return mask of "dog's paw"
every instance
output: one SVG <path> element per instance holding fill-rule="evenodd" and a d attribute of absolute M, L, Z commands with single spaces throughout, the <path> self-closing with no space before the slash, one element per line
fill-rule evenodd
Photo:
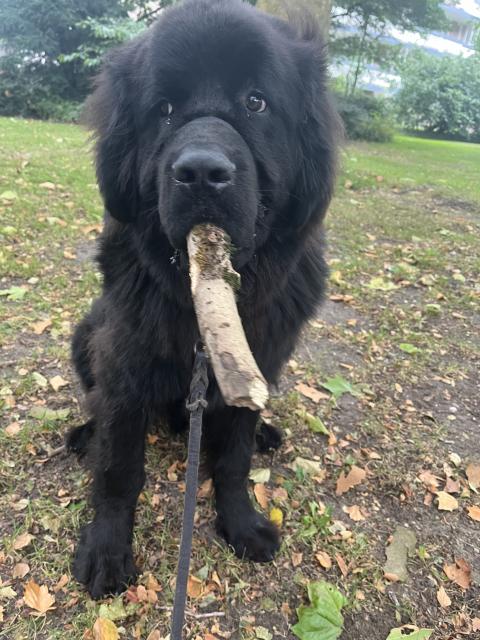
<path fill-rule="evenodd" d="M 79 459 L 83 458 L 88 451 L 89 445 L 94 433 L 94 421 L 91 420 L 84 424 L 73 428 L 67 433 L 65 440 L 66 447 L 68 451 L 77 455 Z"/>
<path fill-rule="evenodd" d="M 121 593 L 137 577 L 137 570 L 135 566 L 131 545 L 111 540 L 107 543 L 96 536 L 96 526 L 93 522 L 83 530 L 81 538 L 77 548 L 73 565 L 73 574 L 80 583 L 84 584 L 93 599 L 99 599 L 108 595 Z"/>
<path fill-rule="evenodd" d="M 223 518 L 220 515 L 217 520 L 217 528 L 220 534 L 225 538 L 227 542 L 234 550 L 236 555 L 242 559 L 247 559 L 256 562 L 268 562 L 272 561 L 280 547 L 280 538 L 278 530 L 276 526 L 260 514 L 252 509 L 252 512 L 245 518 L 236 517 L 235 520 L 230 519 L 228 522 Z"/>
<path fill-rule="evenodd" d="M 275 427 L 264 422 L 261 422 L 256 434 L 256 445 L 259 453 L 266 453 L 271 450 L 275 450 L 279 449 L 282 443 L 282 432 Z"/>

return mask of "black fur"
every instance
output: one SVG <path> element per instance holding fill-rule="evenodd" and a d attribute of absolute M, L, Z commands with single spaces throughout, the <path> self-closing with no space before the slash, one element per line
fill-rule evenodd
<path fill-rule="evenodd" d="M 103 292 L 77 330 L 73 342 L 73 358 L 87 395 L 90 422 L 70 433 L 69 446 L 83 455 L 87 447 L 94 474 L 93 494 L 94 520 L 83 532 L 75 557 L 74 573 L 95 598 L 120 590 L 136 575 L 131 548 L 135 505 L 144 481 L 144 444 L 147 427 L 165 417 L 177 431 L 186 425 L 185 403 L 191 375 L 194 345 L 199 336 L 189 288 L 185 238 L 192 225 L 208 219 L 227 230 L 235 248 L 234 263 L 243 277 L 237 304 L 252 351 L 267 380 L 273 384 L 295 344 L 300 329 L 321 300 L 327 271 L 323 256 L 322 221 L 333 191 L 339 126 L 326 89 L 324 46 L 315 28 L 279 21 L 238 0 L 187 0 L 166 12 L 146 33 L 109 55 L 87 107 L 88 121 L 96 136 L 97 177 L 106 206 L 105 223 L 100 243 L 99 264 L 104 277 Z M 250 410 L 225 407 L 211 371 L 209 406 L 204 419 L 204 444 L 214 479 L 218 529 L 239 556 L 262 562 L 272 559 L 279 546 L 278 530 L 249 503 L 247 483 L 258 415 Z M 233 179 L 211 187 L 178 179 L 177 165 L 199 152 L 233 167 Z M 245 100 L 253 92 L 261 92 L 268 104 L 264 112 L 248 111 Z M 257 443 L 264 449 L 279 446 L 279 435 L 264 427 Z"/>

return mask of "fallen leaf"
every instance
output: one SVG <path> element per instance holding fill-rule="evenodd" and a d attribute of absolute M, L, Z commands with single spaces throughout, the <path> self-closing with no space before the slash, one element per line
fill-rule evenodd
<path fill-rule="evenodd" d="M 214 491 L 213 486 L 213 479 L 209 478 L 202 483 L 198 490 L 197 496 L 199 499 L 204 498 L 210 498 L 213 494 Z"/>
<path fill-rule="evenodd" d="M 461 463 L 461 458 L 458 454 L 453 452 L 449 456 L 450 461 L 457 467 L 459 467 Z"/>
<path fill-rule="evenodd" d="M 258 640 L 272 640 L 273 637 L 271 632 L 267 629 L 266 628 L 261 626 L 257 626 L 256 628 L 255 626 L 255 635 Z"/>
<path fill-rule="evenodd" d="M 53 588 L 53 591 L 56 593 L 64 588 L 69 582 L 69 577 L 65 574 L 63 574 Z"/>
<path fill-rule="evenodd" d="M 393 583 L 399 581 L 404 582 L 408 579 L 408 573 L 407 566 L 408 558 L 415 550 L 417 539 L 415 533 L 408 528 L 399 526 L 395 531 L 389 544 L 386 549 L 386 556 L 387 560 L 384 569 L 384 576 Z"/>
<path fill-rule="evenodd" d="M 312 475 L 317 475 L 322 473 L 322 464 L 318 461 L 306 459 L 301 457 L 297 457 L 294 462 L 289 465 L 292 470 L 296 471 L 300 469 L 307 474 Z"/>
<path fill-rule="evenodd" d="M 20 550 L 28 546 L 34 537 L 29 533 L 25 533 L 20 535 L 14 540 L 13 545 L 13 549 L 16 550 Z"/>
<path fill-rule="evenodd" d="M 297 553 L 293 552 L 291 555 L 292 563 L 293 567 L 297 567 L 301 565 L 303 561 L 303 554 L 301 553 Z"/>
<path fill-rule="evenodd" d="M 374 290 L 378 290 L 387 292 L 398 288 L 393 282 L 385 280 L 383 277 L 373 277 L 367 285 L 367 287 Z"/>
<path fill-rule="evenodd" d="M 187 593 L 190 598 L 194 598 L 196 599 L 202 596 L 204 590 L 204 586 L 202 581 L 198 578 L 196 576 L 190 575 L 188 579 Z"/>
<path fill-rule="evenodd" d="M 332 561 L 328 553 L 320 551 L 316 554 L 316 558 L 321 566 L 327 571 L 331 569 L 332 565 Z"/>
<path fill-rule="evenodd" d="M 336 375 L 335 377 L 329 379 L 324 383 L 322 383 L 322 387 L 329 391 L 332 395 L 335 400 L 339 399 L 339 398 L 345 394 L 349 394 L 356 397 L 359 397 L 363 395 L 359 388 L 351 383 L 340 375 Z"/>
<path fill-rule="evenodd" d="M 480 465 L 476 464 L 469 464 L 466 470 L 466 474 L 470 485 L 473 489 L 480 489 Z"/>
<path fill-rule="evenodd" d="M 318 404 L 322 399 L 326 399 L 329 397 L 317 389 L 303 383 L 300 383 L 295 386 L 295 388 L 297 391 L 309 399 Z"/>
<path fill-rule="evenodd" d="M 302 640 L 312 640 L 315 638 L 322 638 L 322 640 L 336 640 L 341 635 L 344 623 L 344 619 L 341 612 L 347 601 L 337 588 L 323 581 L 312 583 L 308 585 L 308 593 L 311 606 L 302 606 L 297 609 L 298 622 L 292 629 L 295 635 Z"/>
<path fill-rule="evenodd" d="M 409 343 L 402 343 L 398 346 L 402 351 L 408 354 L 415 354 L 420 352 L 421 350 L 417 347 Z"/>
<path fill-rule="evenodd" d="M 442 608 L 449 608 L 452 603 L 452 602 L 445 589 L 442 585 L 437 593 L 437 599 L 439 603 Z"/>
<path fill-rule="evenodd" d="M 0 586 L 0 599 L 11 599 L 16 598 L 17 594 L 11 586 L 7 585 L 8 586 Z"/>
<path fill-rule="evenodd" d="M 29 565 L 25 563 L 17 563 L 14 568 L 12 575 L 13 578 L 23 578 L 29 573 L 30 569 Z"/>
<path fill-rule="evenodd" d="M 269 501 L 268 488 L 263 484 L 256 484 L 254 487 L 254 494 L 256 499 L 260 506 L 264 509 L 268 508 Z"/>
<path fill-rule="evenodd" d="M 70 413 L 70 409 L 61 409 L 55 410 L 46 408 L 46 407 L 37 406 L 32 408 L 29 412 L 29 416 L 40 420 L 49 422 L 58 420 L 61 421 L 65 421 L 69 417 Z"/>
<path fill-rule="evenodd" d="M 9 190 L 5 191 L 0 194 L 0 199 L 8 201 L 12 201 L 16 199 L 18 197 L 16 192 Z"/>
<path fill-rule="evenodd" d="M 465 560 L 461 559 L 455 559 L 455 564 L 449 565 L 444 565 L 444 571 L 447 576 L 450 580 L 454 582 L 463 589 L 466 590 L 470 587 L 471 581 L 471 568 Z"/>
<path fill-rule="evenodd" d="M 478 506 L 470 506 L 472 507 L 468 507 L 468 514 L 471 519 L 475 521 L 480 522 L 480 507 Z"/>
<path fill-rule="evenodd" d="M 365 516 L 358 505 L 354 505 L 350 507 L 346 506 L 343 507 L 343 511 L 348 514 L 351 519 L 356 522 L 364 521 L 366 518 Z"/>
<path fill-rule="evenodd" d="M 47 319 L 45 320 L 39 321 L 31 325 L 33 332 L 37 335 L 41 335 L 46 329 L 52 325 L 52 323 L 51 319 Z"/>
<path fill-rule="evenodd" d="M 444 491 L 450 494 L 455 493 L 460 493 L 461 490 L 461 486 L 459 481 L 455 481 L 452 477 L 448 477 L 444 488 Z"/>
<path fill-rule="evenodd" d="M 14 422 L 10 424 L 5 428 L 5 432 L 11 437 L 17 436 L 21 429 L 21 428 L 20 424 L 18 422 Z"/>
<path fill-rule="evenodd" d="M 148 635 L 147 640 L 162 640 L 162 638 L 159 630 L 154 630 Z"/>
<path fill-rule="evenodd" d="M 435 494 L 439 486 L 440 479 L 431 472 L 427 470 L 423 470 L 418 476 L 420 480 L 427 488 L 427 489 Z"/>
<path fill-rule="evenodd" d="M 419 629 L 418 627 L 411 625 L 407 625 L 400 628 L 392 629 L 388 636 L 387 640 L 428 640 L 433 633 L 433 629 Z"/>
<path fill-rule="evenodd" d="M 118 630 L 114 622 L 108 619 L 99 617 L 96 621 L 93 628 L 94 640 L 119 640 L 119 635 Z"/>
<path fill-rule="evenodd" d="M 275 524 L 276 526 L 280 528 L 282 526 L 283 522 L 283 514 L 282 510 L 276 507 L 275 507 L 271 509 L 269 518 L 271 522 Z"/>
<path fill-rule="evenodd" d="M 250 471 L 249 478 L 252 481 L 257 484 L 263 484 L 269 482 L 271 474 L 270 468 L 259 468 Z"/>
<path fill-rule="evenodd" d="M 335 559 L 340 570 L 343 576 L 344 577 L 348 577 L 347 576 L 349 572 L 349 568 L 346 563 L 342 556 L 338 553 L 335 555 Z"/>
<path fill-rule="evenodd" d="M 51 385 L 55 392 L 58 392 L 61 388 L 69 385 L 69 382 L 63 379 L 61 376 L 58 375 L 53 377 L 49 380 L 50 385 Z"/>
<path fill-rule="evenodd" d="M 305 411 L 299 411 L 298 414 L 306 423 L 312 432 L 317 433 L 328 436 L 331 435 L 327 427 L 319 417 Z"/>
<path fill-rule="evenodd" d="M 472 619 L 472 630 L 475 631 L 480 631 L 480 618 L 476 617 L 477 618 Z"/>
<path fill-rule="evenodd" d="M 48 190 L 55 190 L 56 188 L 55 184 L 51 182 L 47 181 L 39 184 L 39 187 L 44 188 Z"/>
<path fill-rule="evenodd" d="M 457 499 L 451 495 L 444 491 L 437 492 L 438 502 L 438 509 L 443 511 L 447 511 L 451 512 L 459 508 L 459 504 Z"/>
<path fill-rule="evenodd" d="M 24 602 L 33 610 L 32 615 L 44 615 L 50 610 L 54 608 L 53 606 L 55 602 L 55 597 L 50 594 L 46 585 L 39 586 L 32 578 L 26 585 L 24 591 Z"/>
<path fill-rule="evenodd" d="M 366 476 L 366 471 L 359 467 L 354 465 L 346 477 L 343 471 L 337 481 L 336 494 L 338 495 L 342 495 L 347 492 L 354 487 L 360 484 L 365 480 Z"/>

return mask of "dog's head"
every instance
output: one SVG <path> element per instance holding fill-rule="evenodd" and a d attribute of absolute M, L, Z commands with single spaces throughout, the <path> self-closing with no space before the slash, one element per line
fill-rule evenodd
<path fill-rule="evenodd" d="M 338 123 L 327 93 L 323 42 L 315 29 L 288 24 L 264 14 L 240 0 L 188 0 L 165 12 L 152 28 L 109 56 L 88 105 L 88 118 L 97 135 L 97 175 L 107 211 L 117 219 L 143 230 L 152 226 L 152 215 L 172 246 L 183 250 L 189 230 L 200 222 L 211 221 L 227 231 L 237 251 L 236 262 L 244 265 L 256 249 L 265 243 L 270 234 L 293 234 L 321 218 L 326 211 L 333 189 Z"/>

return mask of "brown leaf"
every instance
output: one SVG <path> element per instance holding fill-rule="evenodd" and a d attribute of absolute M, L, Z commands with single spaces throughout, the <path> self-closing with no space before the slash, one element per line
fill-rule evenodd
<path fill-rule="evenodd" d="M 338 553 L 335 556 L 336 561 L 343 576 L 343 577 L 347 577 L 347 576 L 349 572 L 349 568 L 346 563 L 342 556 Z"/>
<path fill-rule="evenodd" d="M 95 623 L 93 629 L 94 636 L 94 640 L 119 640 L 119 635 L 118 630 L 115 624 L 111 620 L 104 618 L 98 618 Z"/>
<path fill-rule="evenodd" d="M 46 182 L 40 183 L 39 186 L 40 188 L 44 188 L 48 190 L 54 190 L 56 189 L 56 185 L 53 183 L 48 181 Z"/>
<path fill-rule="evenodd" d="M 254 489 L 254 494 L 257 501 L 262 508 L 266 510 L 269 504 L 269 492 L 267 488 L 264 484 L 255 484 Z"/>
<path fill-rule="evenodd" d="M 350 507 L 346 506 L 343 507 L 343 511 L 348 514 L 351 519 L 355 522 L 358 522 L 363 521 L 367 518 L 365 516 L 358 505 L 354 505 Z"/>
<path fill-rule="evenodd" d="M 295 552 L 291 554 L 292 563 L 293 567 L 297 567 L 301 565 L 303 561 L 303 554 L 301 553 L 295 553 Z"/>
<path fill-rule="evenodd" d="M 347 492 L 354 487 L 360 484 L 365 480 L 366 476 L 366 471 L 363 469 L 354 465 L 346 477 L 343 471 L 337 481 L 336 495 L 342 495 Z"/>
<path fill-rule="evenodd" d="M 288 501 L 288 493 L 284 488 L 280 487 L 273 489 L 272 494 L 273 501 L 274 500 L 280 502 L 284 502 Z"/>
<path fill-rule="evenodd" d="M 449 565 L 444 565 L 444 571 L 448 578 L 462 588 L 466 590 L 470 587 L 471 579 L 471 569 L 467 562 L 461 558 L 459 559 L 455 559 L 455 564 Z"/>
<path fill-rule="evenodd" d="M 13 543 L 13 549 L 16 550 L 20 550 L 28 546 L 34 537 L 29 533 L 25 533 L 18 536 Z"/>
<path fill-rule="evenodd" d="M 162 591 L 162 587 L 157 580 L 153 574 L 149 574 L 147 578 L 146 585 L 147 589 L 152 590 L 156 592 L 160 592 Z"/>
<path fill-rule="evenodd" d="M 480 522 L 480 507 L 478 506 L 470 506 L 472 507 L 468 507 L 468 514 L 471 519 L 475 521 Z"/>
<path fill-rule="evenodd" d="M 5 429 L 6 434 L 12 437 L 16 436 L 20 432 L 21 428 L 20 424 L 17 422 L 12 422 L 12 423 L 8 425 Z"/>
<path fill-rule="evenodd" d="M 457 499 L 452 496 L 444 491 L 440 491 L 437 495 L 438 499 L 438 509 L 443 511 L 447 511 L 451 512 L 459 508 L 459 504 Z"/>
<path fill-rule="evenodd" d="M 471 463 L 467 468 L 466 473 L 470 486 L 475 490 L 480 489 L 480 465 Z"/>
<path fill-rule="evenodd" d="M 461 486 L 459 481 L 455 481 L 452 477 L 448 477 L 444 488 L 444 491 L 450 494 L 455 493 L 460 493 L 461 489 Z"/>
<path fill-rule="evenodd" d="M 53 591 L 56 593 L 61 590 L 67 585 L 69 581 L 69 577 L 65 574 L 63 574 L 60 578 L 57 583 L 53 588 Z"/>
<path fill-rule="evenodd" d="M 442 585 L 437 593 L 437 599 L 439 603 L 442 608 L 448 608 L 452 603 L 452 602 L 445 589 Z"/>
<path fill-rule="evenodd" d="M 61 389 L 61 388 L 69 385 L 69 382 L 62 378 L 62 377 L 58 375 L 53 377 L 49 380 L 50 384 L 56 393 L 57 392 Z"/>
<path fill-rule="evenodd" d="M 476 617 L 477 618 L 472 619 L 472 630 L 475 631 L 480 631 L 480 618 Z"/>
<path fill-rule="evenodd" d="M 194 598 L 198 598 L 202 596 L 204 588 L 201 580 L 194 576 L 190 575 L 188 581 L 187 592 L 189 597 Z"/>
<path fill-rule="evenodd" d="M 157 629 L 155 630 L 154 630 L 148 635 L 147 640 L 162 640 L 161 637 L 160 631 Z"/>
<path fill-rule="evenodd" d="M 328 399 L 329 397 L 328 395 L 322 392 L 315 388 L 310 386 L 303 383 L 300 383 L 295 386 L 296 390 L 304 396 L 318 404 L 322 399 Z"/>
<path fill-rule="evenodd" d="M 321 551 L 316 554 L 316 558 L 321 566 L 327 571 L 331 569 L 332 565 L 332 561 L 330 557 L 326 552 Z"/>
<path fill-rule="evenodd" d="M 29 565 L 25 563 L 17 563 L 14 568 L 12 575 L 13 578 L 23 578 L 29 573 L 30 569 Z"/>
<path fill-rule="evenodd" d="M 167 477 L 170 482 L 177 482 L 178 480 L 178 474 L 176 473 L 178 465 L 178 461 L 176 461 L 168 468 L 167 473 Z"/>
<path fill-rule="evenodd" d="M 199 488 L 198 491 L 197 495 L 198 499 L 205 498 L 210 498 L 213 494 L 213 481 L 210 477 L 209 479 L 205 480 Z"/>
<path fill-rule="evenodd" d="M 46 329 L 52 325 L 52 323 L 51 319 L 45 319 L 32 324 L 31 326 L 33 330 L 33 332 L 37 335 L 41 335 Z"/>
<path fill-rule="evenodd" d="M 153 589 L 147 589 L 142 585 L 137 586 L 137 597 L 140 602 L 147 602 L 153 604 L 158 601 L 158 597 Z"/>
<path fill-rule="evenodd" d="M 428 490 L 435 493 L 439 486 L 439 481 L 440 479 L 431 472 L 427 470 L 421 472 L 418 476 L 422 483 L 426 486 Z"/>
<path fill-rule="evenodd" d="M 27 605 L 28 606 L 33 609 L 32 615 L 44 615 L 48 611 L 54 608 L 53 606 L 55 602 L 55 597 L 50 594 L 46 585 L 39 586 L 32 578 L 26 585 L 24 591 L 24 600 Z"/>

